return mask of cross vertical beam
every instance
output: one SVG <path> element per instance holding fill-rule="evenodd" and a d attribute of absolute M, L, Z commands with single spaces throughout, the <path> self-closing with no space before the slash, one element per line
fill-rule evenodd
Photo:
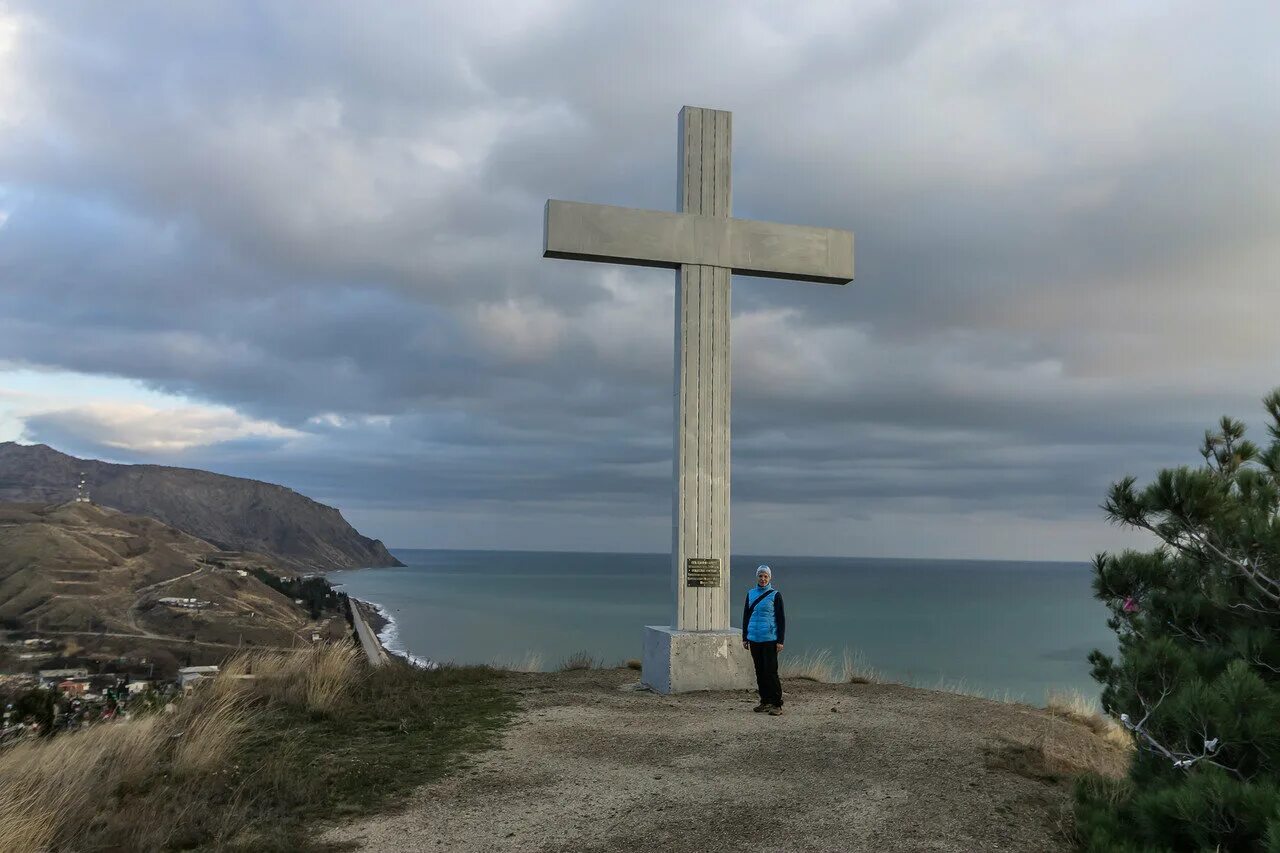
<path fill-rule="evenodd" d="M 730 267 L 681 263 L 676 274 L 674 386 L 673 541 L 674 626 L 679 630 L 707 631 L 729 628 L 730 484 Z M 680 113 L 678 140 L 679 161 L 678 211 L 727 219 L 731 216 L 731 113 L 723 111 L 685 106 Z M 712 585 L 704 574 L 697 579 L 703 586 L 689 586 L 688 560 L 718 561 L 719 577 Z"/>
<path fill-rule="evenodd" d="M 674 357 L 674 439 L 672 533 L 673 624 L 645 627 L 642 681 L 660 693 L 743 688 L 751 684 L 751 662 L 730 622 L 730 278 L 733 274 L 844 285 L 853 279 L 854 235 L 848 231 L 731 218 L 731 113 L 685 106 L 679 116 L 677 213 L 548 199 L 544 212 L 543 257 L 676 269 Z"/>

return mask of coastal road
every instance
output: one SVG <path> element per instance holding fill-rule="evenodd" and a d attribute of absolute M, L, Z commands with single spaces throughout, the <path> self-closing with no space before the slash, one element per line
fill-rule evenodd
<path fill-rule="evenodd" d="M 371 665 L 376 667 L 389 663 L 389 657 L 374 633 L 369 627 L 354 598 L 348 598 L 353 622 L 362 647 Z"/>

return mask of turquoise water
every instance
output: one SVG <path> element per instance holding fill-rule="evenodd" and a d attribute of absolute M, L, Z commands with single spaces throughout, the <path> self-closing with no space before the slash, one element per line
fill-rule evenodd
<path fill-rule="evenodd" d="M 1073 688 L 1097 697 L 1085 657 L 1091 649 L 1115 650 L 1104 607 L 1091 596 L 1089 564 L 855 558 L 767 557 L 745 555 L 732 558 L 734 602 L 744 595 L 759 561 L 775 568 L 775 583 L 785 596 L 788 625 L 785 657 L 829 649 L 837 658 L 845 648 L 861 652 L 868 663 L 890 678 L 926 686 L 961 683 L 967 689 L 1039 703 L 1049 689 Z M 354 596 L 380 605 L 396 622 L 386 638 L 390 647 L 428 660 L 461 662 L 520 661 L 531 653 L 540 654 L 547 669 L 581 650 L 610 665 L 641 656 L 642 625 L 670 623 L 671 593 L 668 555 L 419 550 L 395 549 L 405 567 L 330 572 L 329 578 Z M 741 608 L 733 607 L 735 625 Z"/>

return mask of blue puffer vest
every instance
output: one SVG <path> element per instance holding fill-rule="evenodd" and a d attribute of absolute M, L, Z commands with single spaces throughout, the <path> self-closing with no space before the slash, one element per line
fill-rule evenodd
<path fill-rule="evenodd" d="M 752 612 L 747 627 L 747 639 L 752 642 L 777 642 L 777 629 L 774 605 L 776 597 L 773 586 L 769 586 L 762 590 L 757 586 L 751 588 L 747 594 L 747 606 L 750 607 L 761 596 L 768 595 L 755 608 Z"/>

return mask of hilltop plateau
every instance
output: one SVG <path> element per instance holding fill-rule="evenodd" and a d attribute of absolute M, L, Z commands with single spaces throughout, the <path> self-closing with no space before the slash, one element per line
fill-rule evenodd
<path fill-rule="evenodd" d="M 475 853 L 503 850 L 610 853 L 629 851 L 911 851 L 1070 851 L 1070 780 L 1085 770 L 1121 776 L 1131 755 L 1126 745 L 1095 733 L 1093 720 L 1019 705 L 892 684 L 827 684 L 787 678 L 787 715 L 753 714 L 754 690 L 660 696 L 638 688 L 635 671 L 616 669 L 504 675 L 498 683 L 518 698 L 519 708 L 496 748 L 478 755 L 462 771 L 418 789 L 397 813 L 365 818 L 327 832 L 324 840 L 370 853 L 430 849 Z"/>

